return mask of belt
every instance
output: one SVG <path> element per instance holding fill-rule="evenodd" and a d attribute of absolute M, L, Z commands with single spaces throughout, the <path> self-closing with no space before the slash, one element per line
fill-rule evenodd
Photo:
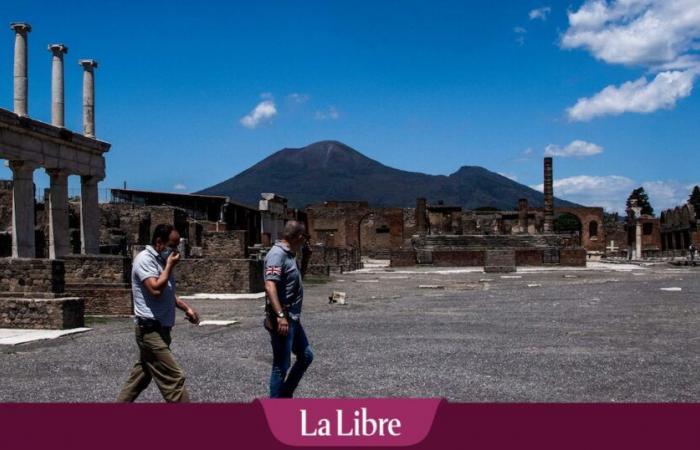
<path fill-rule="evenodd" d="M 162 326 L 160 322 L 155 319 L 136 316 L 135 318 L 138 326 L 147 329 L 168 331 L 173 327 L 166 327 Z"/>

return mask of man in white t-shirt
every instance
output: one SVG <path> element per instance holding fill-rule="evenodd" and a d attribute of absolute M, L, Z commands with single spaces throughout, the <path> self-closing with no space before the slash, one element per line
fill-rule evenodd
<path fill-rule="evenodd" d="M 155 229 L 151 245 L 149 245 L 134 258 L 132 272 L 132 289 L 136 327 L 136 339 L 139 349 L 139 360 L 135 363 L 127 381 L 116 399 L 121 402 L 133 402 L 153 379 L 167 402 L 189 402 L 189 395 L 184 385 L 186 376 L 174 358 L 170 349 L 171 338 L 170 333 L 175 321 L 175 308 L 184 310 L 187 319 L 194 324 L 199 324 L 199 314 L 176 295 L 173 270 L 181 258 L 177 250 L 181 235 L 170 224 L 160 224 Z"/>

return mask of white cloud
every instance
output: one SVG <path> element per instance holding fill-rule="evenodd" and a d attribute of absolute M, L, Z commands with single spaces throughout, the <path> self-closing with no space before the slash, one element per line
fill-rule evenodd
<path fill-rule="evenodd" d="M 554 194 L 558 197 L 588 206 L 599 206 L 608 211 L 624 214 L 626 201 L 633 189 L 642 186 L 649 196 L 651 204 L 658 216 L 662 210 L 675 207 L 686 202 L 694 184 L 687 184 L 672 180 L 638 182 L 627 177 L 615 175 L 603 176 L 580 175 L 554 180 Z M 539 191 L 543 191 L 543 185 L 530 186 Z"/>
<path fill-rule="evenodd" d="M 178 190 L 182 191 L 187 190 L 187 186 L 181 183 L 176 183 L 173 187 L 174 190 Z"/>
<path fill-rule="evenodd" d="M 694 81 L 700 71 L 700 61 L 697 54 L 700 40 L 700 2 L 696 0 L 586 0 L 579 9 L 568 13 L 569 27 L 561 38 L 561 47 L 568 49 L 582 48 L 590 52 L 595 58 L 610 64 L 620 64 L 643 67 L 658 75 L 651 81 L 643 78 L 617 86 L 609 86 L 593 97 L 579 99 L 576 105 L 568 110 L 570 120 L 588 120 L 596 116 L 621 114 L 625 112 L 649 113 L 661 109 L 673 108 L 678 100 L 689 95 Z"/>
<path fill-rule="evenodd" d="M 544 21 L 546 21 L 548 16 L 551 11 L 551 8 L 547 6 L 543 7 L 534 9 L 529 12 L 529 16 L 530 20 L 533 20 L 538 19 Z"/>
<path fill-rule="evenodd" d="M 277 115 L 277 109 L 274 101 L 270 97 L 266 97 L 264 93 L 262 98 L 266 98 L 257 105 L 251 112 L 240 119 L 240 123 L 247 128 L 253 129 L 263 123 L 268 122 Z"/>
<path fill-rule="evenodd" d="M 308 94 L 298 93 L 292 93 L 287 96 L 289 100 L 295 103 L 301 104 L 305 103 L 309 100 L 310 96 Z"/>
<path fill-rule="evenodd" d="M 604 149 L 599 145 L 581 140 L 574 140 L 563 148 L 554 144 L 547 145 L 545 149 L 545 156 L 572 157 L 583 157 L 590 156 L 602 153 Z"/>
<path fill-rule="evenodd" d="M 626 112 L 649 113 L 662 109 L 672 109 L 678 100 L 687 97 L 691 94 L 694 80 L 697 76 L 695 70 L 661 72 L 650 82 L 644 77 L 637 80 L 624 83 L 620 86 L 609 86 L 591 98 L 579 98 L 575 105 L 567 109 L 568 118 L 573 121 L 587 121 L 593 118 L 606 115 L 619 115 Z"/>
<path fill-rule="evenodd" d="M 525 42 L 525 36 L 527 32 L 528 31 L 524 28 L 519 26 L 516 26 L 513 30 L 516 35 L 515 41 L 519 46 L 523 46 Z"/>
<path fill-rule="evenodd" d="M 315 116 L 314 116 L 316 120 L 335 120 L 339 118 L 340 114 L 334 106 L 329 106 L 326 110 L 322 111 L 320 110 L 315 112 Z"/>

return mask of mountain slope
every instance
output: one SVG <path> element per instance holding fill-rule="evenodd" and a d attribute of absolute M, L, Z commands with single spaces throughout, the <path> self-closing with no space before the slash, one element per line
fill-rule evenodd
<path fill-rule="evenodd" d="M 371 206 L 385 206 L 406 207 L 415 206 L 416 198 L 425 196 L 431 204 L 443 199 L 445 204 L 457 205 L 467 208 L 490 206 L 500 209 L 516 209 L 518 198 L 527 198 L 532 207 L 543 206 L 543 193 L 478 166 L 464 166 L 449 176 L 404 171 L 386 166 L 337 141 L 321 141 L 299 149 L 284 148 L 230 179 L 197 192 L 201 194 L 229 196 L 233 200 L 256 205 L 261 192 L 275 192 L 288 198 L 290 207 L 303 207 L 309 204 L 330 200 L 367 200 Z M 578 206 L 572 203 L 557 199 L 554 204 L 564 206 Z"/>

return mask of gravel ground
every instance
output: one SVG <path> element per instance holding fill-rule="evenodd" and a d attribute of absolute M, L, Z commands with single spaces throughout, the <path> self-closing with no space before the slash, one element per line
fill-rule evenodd
<path fill-rule="evenodd" d="M 316 357 L 297 391 L 297 397 L 445 397 L 453 401 L 568 402 L 637 402 L 700 401 L 700 269 L 597 265 L 592 270 L 522 271 L 504 278 L 497 274 L 463 271 L 442 271 L 427 268 L 389 271 L 384 269 L 337 275 L 325 284 L 307 284 L 303 321 Z M 23 402 L 108 402 L 114 399 L 137 354 L 131 319 L 89 319 L 90 332 L 58 339 L 14 346 L 0 346 L 0 401 Z M 204 319 L 235 319 L 241 322 L 229 327 L 194 327 L 181 318 L 173 333 L 173 351 L 188 376 L 187 384 L 193 400 L 208 402 L 248 401 L 266 395 L 271 359 L 269 336 L 262 326 L 261 300 L 192 300 Z M 327 298 L 332 290 L 347 292 L 348 305 L 329 305 Z M 163 401 L 154 384 L 141 395 L 140 401 Z M 680 287 L 682 291 L 664 291 L 669 287 Z"/>

